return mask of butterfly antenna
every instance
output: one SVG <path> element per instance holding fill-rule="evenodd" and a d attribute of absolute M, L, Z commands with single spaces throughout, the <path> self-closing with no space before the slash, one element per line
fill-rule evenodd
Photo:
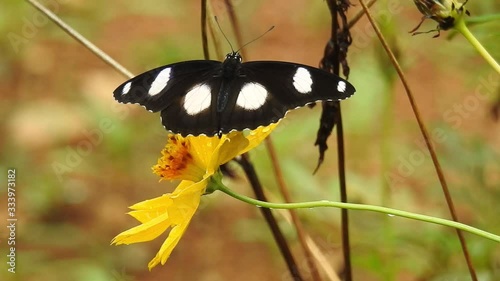
<path fill-rule="evenodd" d="M 233 47 L 231 43 L 223 31 L 219 23 L 217 16 L 214 16 L 215 21 L 220 31 L 228 43 L 233 53 L 234 53 L 234 51 Z"/>
<path fill-rule="evenodd" d="M 238 52 L 246 46 L 261 38 L 262 37 L 272 30 L 273 30 L 275 26 L 271 26 L 268 30 L 256 38 L 255 38 L 252 40 L 246 43 L 237 50 L 236 52 Z"/>

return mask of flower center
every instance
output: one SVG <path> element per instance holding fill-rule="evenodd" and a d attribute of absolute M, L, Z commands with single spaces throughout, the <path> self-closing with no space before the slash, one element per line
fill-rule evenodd
<path fill-rule="evenodd" d="M 174 180 L 178 179 L 183 180 L 188 180 L 196 182 L 202 179 L 205 172 L 203 167 L 198 166 L 191 153 L 191 145 L 189 141 L 181 136 L 170 134 L 168 137 L 166 146 L 162 151 L 162 156 L 158 159 L 158 163 L 152 167 L 154 173 L 158 175 L 163 179 Z"/>

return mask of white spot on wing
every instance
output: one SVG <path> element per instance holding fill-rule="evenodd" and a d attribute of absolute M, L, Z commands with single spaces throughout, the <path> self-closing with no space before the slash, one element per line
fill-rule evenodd
<path fill-rule="evenodd" d="M 297 91 L 303 94 L 311 93 L 312 89 L 312 82 L 313 84 L 312 78 L 310 72 L 306 69 L 302 67 L 299 67 L 295 73 L 293 77 L 293 85 Z"/>
<path fill-rule="evenodd" d="M 346 88 L 346 83 L 343 81 L 339 81 L 338 85 L 337 86 L 337 91 L 342 92 L 342 93 L 345 92 Z"/>
<path fill-rule="evenodd" d="M 129 82 L 125 84 L 122 90 L 122 95 L 125 95 L 130 91 L 131 87 L 131 82 Z"/>
<path fill-rule="evenodd" d="M 189 115 L 195 115 L 201 112 L 209 107 L 211 103 L 211 91 L 210 87 L 204 84 L 197 84 L 187 92 L 183 102 L 183 107 Z"/>
<path fill-rule="evenodd" d="M 260 108 L 265 102 L 267 98 L 268 93 L 264 86 L 258 83 L 246 83 L 242 88 L 238 96 L 236 103 L 240 107 L 249 110 L 254 110 Z"/>
<path fill-rule="evenodd" d="M 160 71 L 151 85 L 151 87 L 148 92 L 149 95 L 152 96 L 159 94 L 166 86 L 169 80 L 170 80 L 170 76 L 171 68 L 167 68 Z"/>

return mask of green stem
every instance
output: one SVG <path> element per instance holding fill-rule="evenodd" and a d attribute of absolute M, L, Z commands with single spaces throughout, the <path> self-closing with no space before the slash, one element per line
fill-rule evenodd
<path fill-rule="evenodd" d="M 259 207 L 263 207 L 273 209 L 292 209 L 307 208 L 328 207 L 341 208 L 353 210 L 360 210 L 384 213 L 389 215 L 407 218 L 446 226 L 458 229 L 498 242 L 500 242 L 500 236 L 475 228 L 465 224 L 444 219 L 408 212 L 395 209 L 371 205 L 335 202 L 326 200 L 306 202 L 296 203 L 273 203 L 261 201 L 242 195 L 235 193 L 220 182 L 215 182 L 217 183 L 211 186 L 214 187 L 230 196 L 242 201 Z"/>
<path fill-rule="evenodd" d="M 464 36 L 479 53 L 500 75 L 500 66 L 496 61 L 482 45 L 474 36 L 467 27 L 463 16 L 462 16 L 458 18 L 457 19 L 454 28 Z"/>

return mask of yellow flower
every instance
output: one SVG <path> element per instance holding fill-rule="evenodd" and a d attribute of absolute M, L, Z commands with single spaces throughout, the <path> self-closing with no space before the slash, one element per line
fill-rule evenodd
<path fill-rule="evenodd" d="M 183 137 L 179 135 L 170 134 L 158 162 L 153 168 L 153 172 L 159 175 L 161 179 L 176 180 L 182 180 L 172 193 L 165 194 L 159 197 L 138 203 L 129 208 L 133 210 L 128 213 L 142 224 L 118 234 L 112 241 L 112 245 L 129 244 L 150 241 L 156 238 L 171 227 L 169 235 L 154 258 L 147 264 L 150 270 L 159 263 L 164 264 L 184 233 L 199 205 L 201 197 L 205 192 L 209 179 L 218 171 L 219 166 L 244 153 L 254 148 L 268 136 L 278 123 L 264 127 L 260 127 L 245 135 L 241 132 L 232 132 L 221 137 L 193 136 Z"/>

